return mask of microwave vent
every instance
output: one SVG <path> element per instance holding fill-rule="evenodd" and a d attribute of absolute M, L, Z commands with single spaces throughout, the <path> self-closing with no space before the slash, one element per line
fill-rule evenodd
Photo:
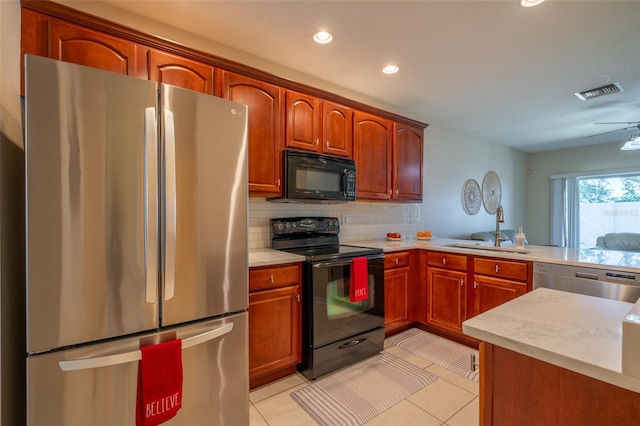
<path fill-rule="evenodd" d="M 624 91 L 624 90 L 619 82 L 614 82 L 614 83 L 603 86 L 585 91 L 581 92 L 574 93 L 578 98 L 584 101 L 587 100 L 602 96 L 616 93 Z"/>

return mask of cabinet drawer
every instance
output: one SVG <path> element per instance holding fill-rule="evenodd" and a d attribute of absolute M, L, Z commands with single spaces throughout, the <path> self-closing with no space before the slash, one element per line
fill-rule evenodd
<path fill-rule="evenodd" d="M 300 264 L 291 264 L 289 265 L 273 267 L 255 268 L 251 268 L 249 271 L 249 291 L 259 290 L 299 284 L 301 280 L 301 269 Z"/>
<path fill-rule="evenodd" d="M 385 269 L 390 269 L 400 267 L 405 267 L 409 265 L 410 252 L 406 251 L 404 252 L 394 252 L 385 254 L 385 258 L 384 265 Z"/>
<path fill-rule="evenodd" d="M 449 253 L 441 252 L 428 252 L 428 265 L 430 266 L 443 267 L 447 269 L 451 269 L 463 271 L 467 271 L 467 256 L 463 255 L 457 255 Z"/>
<path fill-rule="evenodd" d="M 492 276 L 504 278 L 508 278 L 525 281 L 527 280 L 527 263 L 523 262 L 502 260 L 487 258 L 476 257 L 474 260 L 474 272 L 477 274 Z"/>

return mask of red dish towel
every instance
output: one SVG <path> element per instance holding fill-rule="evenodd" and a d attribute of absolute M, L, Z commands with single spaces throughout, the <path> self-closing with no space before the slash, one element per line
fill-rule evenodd
<path fill-rule="evenodd" d="M 142 358 L 139 363 L 136 414 L 136 426 L 154 426 L 165 422 L 174 417 L 181 407 L 183 378 L 182 361 L 182 342 L 180 338 L 155 345 L 141 347 Z"/>
<path fill-rule="evenodd" d="M 350 291 L 350 302 L 355 302 L 365 300 L 369 298 L 368 289 L 368 266 L 367 259 L 363 257 L 352 258 Z"/>

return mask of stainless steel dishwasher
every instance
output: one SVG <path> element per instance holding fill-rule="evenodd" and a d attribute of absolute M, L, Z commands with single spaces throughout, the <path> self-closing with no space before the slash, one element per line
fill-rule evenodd
<path fill-rule="evenodd" d="M 533 277 L 533 289 L 542 287 L 621 301 L 634 303 L 640 299 L 640 273 L 618 271 L 611 269 L 604 269 L 566 265 L 548 263 L 534 262 Z"/>

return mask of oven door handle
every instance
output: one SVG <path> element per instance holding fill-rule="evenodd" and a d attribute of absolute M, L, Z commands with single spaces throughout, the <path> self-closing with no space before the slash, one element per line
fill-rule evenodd
<path fill-rule="evenodd" d="M 314 263 L 313 266 L 315 268 L 334 267 L 337 266 L 344 266 L 349 265 L 353 263 L 351 259 L 344 261 L 336 261 L 324 262 Z M 382 254 L 383 255 L 378 255 L 370 257 L 367 257 L 368 262 L 369 261 L 373 260 L 384 259 L 384 255 Z"/>

